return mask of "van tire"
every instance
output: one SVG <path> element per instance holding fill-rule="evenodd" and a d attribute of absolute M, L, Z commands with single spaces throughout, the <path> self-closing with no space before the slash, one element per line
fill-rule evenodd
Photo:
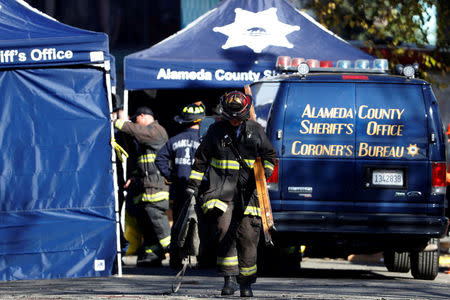
<path fill-rule="evenodd" d="M 383 255 L 384 257 L 384 263 L 386 267 L 389 272 L 394 272 L 407 273 L 411 270 L 410 256 L 409 252 L 398 252 L 390 250 L 389 251 L 385 251 Z"/>
<path fill-rule="evenodd" d="M 437 250 L 429 251 L 411 252 L 411 271 L 412 275 L 415 279 L 430 280 L 434 280 L 438 274 L 439 270 L 439 257 L 440 253 L 439 244 L 439 239 L 431 239 L 428 245 L 433 244 L 437 245 Z"/>

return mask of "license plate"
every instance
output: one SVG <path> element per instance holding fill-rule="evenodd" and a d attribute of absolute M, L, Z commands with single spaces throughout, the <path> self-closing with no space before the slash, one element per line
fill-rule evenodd
<path fill-rule="evenodd" d="M 377 170 L 373 170 L 372 175 L 372 185 L 379 186 L 387 186 L 402 187 L 404 182 L 403 175 L 403 171 L 401 170 L 384 170 L 381 169 Z"/>

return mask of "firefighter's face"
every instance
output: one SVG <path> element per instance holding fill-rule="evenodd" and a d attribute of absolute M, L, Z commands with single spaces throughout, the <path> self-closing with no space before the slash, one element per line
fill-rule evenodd
<path fill-rule="evenodd" d="M 230 119 L 229 121 L 231 125 L 235 127 L 239 126 L 242 122 L 241 120 L 233 118 L 234 119 Z"/>

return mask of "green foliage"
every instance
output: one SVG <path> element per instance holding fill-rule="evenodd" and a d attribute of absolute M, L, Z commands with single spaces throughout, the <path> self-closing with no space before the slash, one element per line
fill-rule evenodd
<path fill-rule="evenodd" d="M 391 67 L 406 57 L 413 57 L 418 60 L 420 64 L 428 69 L 440 70 L 444 73 L 450 71 L 448 60 L 448 51 L 440 51 L 444 49 L 449 49 L 448 40 L 442 39 L 437 41 L 437 46 L 432 49 L 426 47 L 429 43 L 425 25 L 432 17 L 427 9 L 440 4 L 438 0 L 311 0 L 306 8 L 312 10 L 315 14 L 317 21 L 346 40 L 353 40 L 362 41 L 368 52 L 377 57 L 384 57 L 389 51 Z M 447 26 L 449 18 L 442 20 L 448 16 L 448 4 L 445 9 L 440 8 L 438 21 Z M 438 36 L 445 36 L 442 32 L 438 32 Z M 422 77 L 427 77 L 427 73 L 422 73 Z M 442 31 L 443 26 L 437 28 Z"/>

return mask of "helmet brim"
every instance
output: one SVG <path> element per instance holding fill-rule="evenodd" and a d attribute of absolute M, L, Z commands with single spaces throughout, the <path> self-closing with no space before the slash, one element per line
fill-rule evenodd
<path fill-rule="evenodd" d="M 196 123 L 200 121 L 205 117 L 203 116 L 197 116 L 193 118 L 186 119 L 181 116 L 178 115 L 174 117 L 174 121 L 180 124 L 185 124 Z"/>

